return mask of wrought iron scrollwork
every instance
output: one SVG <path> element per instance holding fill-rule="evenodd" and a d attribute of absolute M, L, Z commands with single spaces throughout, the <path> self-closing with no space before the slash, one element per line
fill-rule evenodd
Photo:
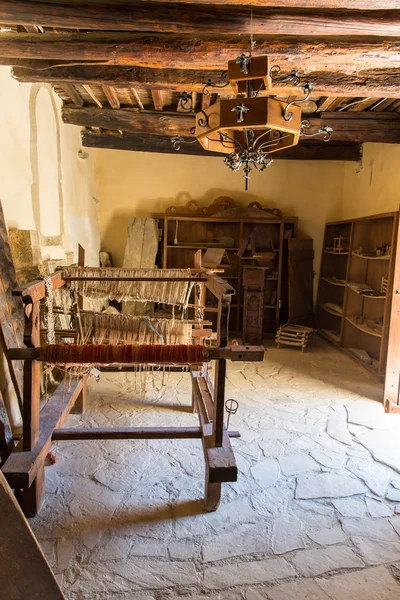
<path fill-rule="evenodd" d="M 322 141 L 327 142 L 330 140 L 333 130 L 330 126 L 325 126 L 315 131 L 307 131 L 311 126 L 311 122 L 306 119 L 301 122 L 300 129 L 300 137 L 313 137 L 322 136 Z"/>
<path fill-rule="evenodd" d="M 210 94 L 210 90 L 208 88 L 222 89 L 228 86 L 229 82 L 227 78 L 228 74 L 228 71 L 223 71 L 225 72 L 222 72 L 219 79 L 215 82 L 209 78 L 206 82 L 203 83 L 204 86 L 202 92 L 205 96 Z M 218 81 L 222 80 L 222 83 Z"/>
<path fill-rule="evenodd" d="M 185 138 L 181 136 L 175 136 L 171 138 L 171 142 L 175 151 L 180 151 L 181 149 L 181 144 L 192 144 L 197 142 L 197 139 L 192 140 L 188 140 Z"/>
<path fill-rule="evenodd" d="M 203 109 L 200 109 L 197 114 L 200 113 L 204 116 L 197 119 L 197 124 L 202 128 L 207 128 L 209 125 L 209 121 L 208 116 Z"/>
<path fill-rule="evenodd" d="M 178 99 L 178 110 L 182 112 L 194 112 L 193 99 L 191 94 L 185 91 L 179 94 Z"/>
<path fill-rule="evenodd" d="M 281 70 L 278 65 L 273 65 L 270 70 L 270 78 L 273 83 L 284 83 L 288 82 L 292 83 L 292 85 L 296 87 L 300 85 L 301 77 L 299 72 L 294 70 L 287 74 L 283 76 L 279 76 Z"/>
<path fill-rule="evenodd" d="M 314 87 L 312 83 L 308 82 L 299 87 L 304 92 L 305 96 L 304 98 L 297 100 L 297 99 L 291 102 L 286 105 L 284 113 L 284 117 L 285 121 L 289 121 L 293 118 L 293 114 L 290 110 L 291 106 L 299 104 L 306 102 L 309 98 Z"/>

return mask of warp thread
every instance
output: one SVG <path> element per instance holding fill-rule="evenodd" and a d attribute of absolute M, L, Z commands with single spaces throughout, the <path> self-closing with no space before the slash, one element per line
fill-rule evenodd
<path fill-rule="evenodd" d="M 78 277 L 129 278 L 141 277 L 156 278 L 171 278 L 171 282 L 157 281 L 91 281 L 77 280 L 67 281 L 67 286 L 71 291 L 87 297 L 121 301 L 150 302 L 155 302 L 187 308 L 194 282 L 186 281 L 173 281 L 174 278 L 192 277 L 190 269 L 133 269 L 111 268 L 77 267 L 67 267 L 64 272 L 66 277 Z"/>
<path fill-rule="evenodd" d="M 190 345 L 192 341 L 192 325 L 190 321 L 162 318 L 154 318 L 108 313 L 86 312 L 80 312 L 80 317 L 85 340 L 91 340 L 98 345 L 106 343 L 113 344 L 179 344 Z"/>
<path fill-rule="evenodd" d="M 105 365 L 109 364 L 158 365 L 181 365 L 200 364 L 208 360 L 208 352 L 202 345 L 137 345 L 83 344 L 57 344 L 40 347 L 40 359 L 48 364 L 65 365 Z"/>

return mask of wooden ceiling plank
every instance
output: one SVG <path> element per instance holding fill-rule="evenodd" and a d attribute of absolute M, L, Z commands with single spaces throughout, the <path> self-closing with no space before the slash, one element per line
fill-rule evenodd
<path fill-rule="evenodd" d="M 25 24 L 23 26 L 27 33 L 41 33 L 42 31 L 40 27 L 41 26 Z"/>
<path fill-rule="evenodd" d="M 392 104 L 393 104 L 393 98 L 383 98 L 379 100 L 378 100 L 375 104 L 371 106 L 370 110 L 374 112 L 382 112 Z"/>
<path fill-rule="evenodd" d="M 65 94 L 70 97 L 72 101 L 75 105 L 79 107 L 84 107 L 85 103 L 83 99 L 76 89 L 74 85 L 66 83 L 57 83 L 62 90 L 64 90 Z"/>
<path fill-rule="evenodd" d="M 164 105 L 162 90 L 151 90 L 151 93 L 155 110 L 161 112 L 163 111 Z"/>
<path fill-rule="evenodd" d="M 362 111 L 367 109 L 375 103 L 376 103 L 377 99 L 376 97 L 370 97 L 372 98 L 367 98 L 361 99 L 355 104 L 345 109 L 349 112 L 357 112 Z"/>
<path fill-rule="evenodd" d="M 332 111 L 340 105 L 343 100 L 342 98 L 329 97 L 325 97 L 323 98 L 322 98 L 318 105 L 317 111 L 318 113 L 330 110 Z"/>
<path fill-rule="evenodd" d="M 98 98 L 94 92 L 91 86 L 86 84 L 83 84 L 83 87 L 88 94 L 97 105 L 99 108 L 103 108 L 103 104 L 102 103 Z"/>
<path fill-rule="evenodd" d="M 180 69 L 160 68 L 156 69 L 134 66 L 129 67 L 125 66 L 100 65 L 82 66 L 78 65 L 43 68 L 42 61 L 35 61 L 29 60 L 26 68 L 20 65 L 13 68 L 13 75 L 18 81 L 33 83 L 37 82 L 58 83 L 62 82 L 92 85 L 108 85 L 116 87 L 129 87 L 133 85 L 138 89 L 152 89 L 178 91 L 184 90 L 201 92 L 204 86 L 203 82 L 209 79 L 218 80 L 222 71 L 208 70 Z M 339 96 L 349 97 L 386 98 L 400 98 L 400 69 L 391 69 L 386 68 L 361 71 L 354 73 L 342 73 L 335 69 L 328 72 L 312 71 L 307 73 L 307 78 L 315 85 L 315 90 L 319 95 L 324 96 L 324 102 L 329 102 Z M 296 92 L 296 88 L 276 85 L 277 95 Z M 231 94 L 231 87 L 218 89 L 221 96 Z"/>
<path fill-rule="evenodd" d="M 206 151 L 198 143 L 182 144 L 180 151 L 175 151 L 171 142 L 171 137 L 167 136 L 143 135 L 143 134 L 105 135 L 98 134 L 87 131 L 82 131 L 82 144 L 86 147 L 112 149 L 118 150 L 166 153 L 175 155 L 184 154 L 223 158 L 224 155 Z M 299 160 L 340 160 L 357 161 L 360 157 L 360 146 L 356 144 L 345 145 L 300 143 L 296 146 L 275 154 L 274 159 Z M 193 138 L 186 138 L 189 142 Z"/>
<path fill-rule="evenodd" d="M 185 4 L 184 10 L 178 5 L 170 3 L 138 2 L 123 6 L 114 2 L 92 5 L 88 3 L 70 4 L 64 3 L 62 8 L 55 2 L 33 2 L 25 0 L 0 0 L 0 21 L 24 25 L 36 25 L 40 23 L 48 27 L 87 30 L 152 32 L 209 34 L 213 33 L 233 35 L 240 31 L 243 35 L 252 33 L 256 35 L 337 36 L 370 36 L 395 37 L 399 36 L 400 22 L 400 10 L 376 10 L 368 12 L 346 8 L 348 10 L 319 8 L 310 11 L 291 8 L 257 6 L 253 8 L 252 16 L 247 6 L 229 6 L 208 4 L 206 11 L 192 4 Z"/>
<path fill-rule="evenodd" d="M 104 85 L 103 84 L 102 89 L 111 107 L 112 108 L 119 109 L 120 107 L 120 101 L 117 93 L 113 86 Z"/>
<path fill-rule="evenodd" d="M 135 88 L 131 87 L 131 90 L 136 103 L 140 110 L 144 110 L 144 106 Z"/>
<path fill-rule="evenodd" d="M 400 107 L 400 99 L 396 99 L 398 100 L 395 100 L 384 110 L 388 112 L 397 111 Z"/>
<path fill-rule="evenodd" d="M 40 56 L 41 60 L 107 62 L 113 65 L 134 65 L 138 67 L 163 68 L 167 65 L 173 69 L 187 69 L 189 63 L 191 69 L 207 69 L 224 71 L 229 60 L 248 50 L 248 36 L 212 36 L 202 37 L 185 35 L 104 33 L 80 33 L 74 33 L 37 35 L 25 33 L 13 34 L 5 33 L 0 35 L 0 56 L 4 59 L 36 59 Z M 317 42 L 314 38 L 254 36 L 259 54 L 268 53 L 272 61 L 280 65 L 283 71 L 304 68 L 307 74 L 312 71 L 322 72 L 357 73 L 361 70 L 370 69 L 400 69 L 400 36 L 392 39 L 371 37 L 343 38 L 318 38 Z"/>
<path fill-rule="evenodd" d="M 211 102 L 211 93 L 202 93 L 201 98 L 201 109 L 204 110 L 205 110 L 210 106 Z"/>
<path fill-rule="evenodd" d="M 175 113 L 135 112 L 131 110 L 115 110 L 105 109 L 101 110 L 91 107 L 77 109 L 65 106 L 62 110 L 62 118 L 65 123 L 74 124 L 83 127 L 101 127 L 113 130 L 118 130 L 128 133 L 144 133 L 158 135 L 190 135 L 190 130 L 195 121 L 194 114 L 186 113 Z M 332 141 L 349 142 L 373 142 L 400 143 L 400 118 L 397 113 L 373 113 L 368 111 L 357 113 L 336 112 L 322 113 L 317 118 L 313 115 L 308 118 L 312 127 L 318 128 L 327 125 L 333 128 L 331 136 Z"/>

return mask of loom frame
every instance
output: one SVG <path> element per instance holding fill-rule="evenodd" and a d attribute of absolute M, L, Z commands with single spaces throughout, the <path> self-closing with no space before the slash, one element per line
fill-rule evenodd
<path fill-rule="evenodd" d="M 231 298 L 235 291 L 227 282 L 213 274 L 200 272 L 198 267 L 187 280 L 195 278 L 199 285 L 195 287 L 195 307 L 201 307 L 204 302 L 206 288 L 216 297 L 218 303 L 217 354 L 214 386 L 211 380 L 206 363 L 191 369 L 190 374 L 192 385 L 192 411 L 198 414 L 199 426 L 178 428 L 134 428 L 62 429 L 62 425 L 70 412 L 81 413 L 85 410 L 86 398 L 87 376 L 73 380 L 68 392 L 61 383 L 45 406 L 40 411 L 40 362 L 32 357 L 34 350 L 40 347 L 40 325 L 39 306 L 46 293 L 44 281 L 36 281 L 16 290 L 13 294 L 20 297 L 24 305 L 25 313 L 24 348 L 9 350 L 8 356 L 10 360 L 24 360 L 23 387 L 23 437 L 3 466 L 2 470 L 10 486 L 16 490 L 21 490 L 21 503 L 25 516 L 32 517 L 39 513 L 44 497 L 44 464 L 53 440 L 118 439 L 168 439 L 201 438 L 205 462 L 205 507 L 207 511 L 217 510 L 221 496 L 221 483 L 237 481 L 237 468 L 230 438 L 239 436 L 238 432 L 227 432 L 224 423 L 226 356 L 236 355 L 232 360 L 259 360 L 264 353 L 264 348 L 247 347 L 235 352 L 228 348 L 228 327 Z M 61 288 L 66 282 L 63 272 L 59 271 L 50 276 L 53 290 Z M 130 365 L 115 368 L 111 365 L 100 369 L 106 371 L 131 371 L 135 368 Z M 170 365 L 169 371 L 186 371 L 184 366 Z M 195 328 L 202 330 L 200 310 L 196 318 L 200 323 Z M 201 266 L 201 255 L 196 255 L 195 266 Z M 195 337 L 195 343 L 203 344 L 202 334 Z"/>

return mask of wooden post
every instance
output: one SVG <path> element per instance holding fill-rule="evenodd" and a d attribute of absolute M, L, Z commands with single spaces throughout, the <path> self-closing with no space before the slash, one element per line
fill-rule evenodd
<path fill-rule="evenodd" d="M 400 230 L 399 221 L 396 224 L 398 228 L 392 248 L 394 255 L 393 283 L 390 314 L 389 335 L 388 339 L 386 368 L 384 394 L 384 408 L 386 412 L 400 412 Z"/>
<path fill-rule="evenodd" d="M 40 431 L 40 386 L 41 370 L 40 363 L 35 360 L 25 360 L 24 365 L 23 390 L 23 434 L 22 445 L 23 451 L 32 451 L 38 439 Z M 23 489 L 23 498 L 22 502 L 24 513 L 27 517 L 34 517 L 38 512 L 44 499 L 44 462 L 39 468 L 35 479 L 29 488 Z M 24 343 L 29 348 L 35 348 L 40 346 L 40 315 L 39 311 L 40 307 L 39 300 L 30 304 L 26 304 L 25 309 L 26 318 L 25 323 Z M 30 314 L 26 313 L 30 308 Z"/>
<path fill-rule="evenodd" d="M 71 414 L 83 414 L 85 410 L 86 406 L 87 392 L 87 376 L 84 377 L 83 385 L 82 389 L 77 398 L 75 402 L 74 406 L 71 411 Z"/>
<path fill-rule="evenodd" d="M 2 551 L 0 565 L 1 597 L 5 599 L 54 600 L 66 600 L 36 539 L 3 475 L 0 470 L 0 544 Z"/>

